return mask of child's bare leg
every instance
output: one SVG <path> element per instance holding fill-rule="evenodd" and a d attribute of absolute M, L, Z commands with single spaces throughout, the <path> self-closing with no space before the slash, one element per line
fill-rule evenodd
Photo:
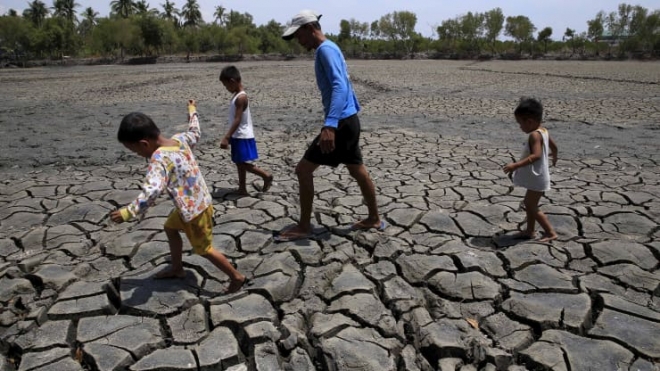
<path fill-rule="evenodd" d="M 535 237 L 535 229 L 536 215 L 538 211 L 538 203 L 540 199 L 544 192 L 540 192 L 529 190 L 527 190 L 524 200 L 525 212 L 526 212 L 527 226 L 525 231 L 520 233 L 519 236 L 521 238 L 530 238 L 530 239 Z"/>
<path fill-rule="evenodd" d="M 164 228 L 168 240 L 171 258 L 171 266 L 157 273 L 153 276 L 155 279 L 170 278 L 181 278 L 185 277 L 185 272 L 182 263 L 182 256 L 183 242 L 179 231 L 175 229 Z"/>
<path fill-rule="evenodd" d="M 265 183 L 262 188 L 262 192 L 266 192 L 271 187 L 273 179 L 272 175 L 268 173 L 262 169 L 253 164 L 249 163 L 244 163 L 246 171 L 261 177 Z"/>
<path fill-rule="evenodd" d="M 246 280 L 246 277 L 233 267 L 227 258 L 222 253 L 212 247 L 207 254 L 201 255 L 212 263 L 230 278 L 230 283 L 225 293 L 232 293 L 238 291 L 242 287 Z"/>
<path fill-rule="evenodd" d="M 558 236 L 554 229 L 550 223 L 546 215 L 539 209 L 536 214 L 535 218 L 544 230 L 545 232 L 543 237 L 539 239 L 539 242 L 549 242 L 554 240 L 558 238 Z"/>
<path fill-rule="evenodd" d="M 238 174 L 239 186 L 237 192 L 238 194 L 243 195 L 248 195 L 247 189 L 246 186 L 246 171 L 245 164 L 243 163 L 237 163 L 236 166 L 237 166 Z"/>

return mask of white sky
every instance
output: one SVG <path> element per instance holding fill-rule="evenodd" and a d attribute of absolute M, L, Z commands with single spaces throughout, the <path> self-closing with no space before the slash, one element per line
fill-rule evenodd
<path fill-rule="evenodd" d="M 264 24 L 273 19 L 283 24 L 287 23 L 294 14 L 303 9 L 312 9 L 324 15 L 321 21 L 324 32 L 338 34 L 340 20 L 353 18 L 361 22 L 370 23 L 384 15 L 396 11 L 411 11 L 417 15 L 417 31 L 426 36 L 432 36 L 436 28 L 443 20 L 455 17 L 469 12 L 484 12 L 497 7 L 501 7 L 505 16 L 525 15 L 529 17 L 538 30 L 548 26 L 553 28 L 553 39 L 560 39 L 567 27 L 574 29 L 579 33 L 587 29 L 586 21 L 593 18 L 600 9 L 608 12 L 615 11 L 622 0 L 546 0 L 542 1 L 510 0 L 496 2 L 491 0 L 466 0 L 445 2 L 437 0 L 379 0 L 375 1 L 335 0 L 322 3 L 302 0 L 242 0 L 198 0 L 205 22 L 213 22 L 213 14 L 217 5 L 244 13 L 250 13 L 257 25 Z M 102 16 L 109 14 L 110 0 L 75 0 L 79 4 L 78 13 L 90 6 Z M 4 14 L 10 8 L 22 13 L 30 0 L 0 0 L 0 14 Z M 629 4 L 643 6 L 650 10 L 660 9 L 660 0 L 638 0 Z M 152 8 L 162 9 L 163 0 L 152 0 L 148 2 Z M 185 0 L 173 0 L 179 10 L 185 4 Z M 51 7 L 53 0 L 42 0 Z"/>

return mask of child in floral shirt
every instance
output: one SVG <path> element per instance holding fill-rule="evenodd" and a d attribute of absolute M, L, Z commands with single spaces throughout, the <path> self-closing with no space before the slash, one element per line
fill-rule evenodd
<path fill-rule="evenodd" d="M 139 155 L 149 159 L 149 165 L 142 191 L 135 201 L 124 207 L 111 213 L 111 219 L 119 223 L 127 221 L 145 212 L 152 205 L 162 192 L 166 190 L 176 207 L 165 222 L 164 229 L 169 241 L 171 256 L 171 267 L 156 274 L 154 278 L 183 278 L 185 274 L 182 263 L 182 253 L 183 243 L 179 231 L 184 231 L 193 248 L 193 252 L 204 257 L 229 276 L 231 281 L 227 289 L 228 294 L 241 289 L 247 278 L 236 270 L 222 253 L 212 248 L 213 209 L 212 198 L 191 149 L 199 139 L 201 134 L 195 103 L 192 99 L 188 103 L 189 128 L 187 132 L 177 134 L 169 139 L 161 135 L 160 131 L 153 121 L 147 115 L 137 112 L 126 115 L 121 122 L 117 138 L 126 148 Z"/>

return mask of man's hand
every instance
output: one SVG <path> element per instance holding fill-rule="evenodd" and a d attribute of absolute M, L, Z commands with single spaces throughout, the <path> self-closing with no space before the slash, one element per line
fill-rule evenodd
<path fill-rule="evenodd" d="M 335 149 L 335 129 L 330 127 L 324 127 L 321 132 L 319 141 L 318 145 L 319 145 L 323 154 L 332 153 Z"/>
<path fill-rule="evenodd" d="M 552 152 L 551 154 L 552 162 L 552 166 L 556 166 L 557 161 L 558 157 L 556 152 Z"/>
<path fill-rule="evenodd" d="M 115 210 L 110 213 L 110 217 L 113 222 L 118 223 L 123 223 L 124 221 L 122 216 L 120 210 Z"/>

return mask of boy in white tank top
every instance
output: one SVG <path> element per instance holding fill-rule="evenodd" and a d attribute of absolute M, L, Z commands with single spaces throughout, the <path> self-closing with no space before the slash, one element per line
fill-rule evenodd
<path fill-rule="evenodd" d="M 231 145 L 231 155 L 232 161 L 237 165 L 239 184 L 239 188 L 235 193 L 241 196 L 245 196 L 249 195 L 246 185 L 246 175 L 248 172 L 259 176 L 263 179 L 262 193 L 268 191 L 272 184 L 274 176 L 254 165 L 253 161 L 258 160 L 258 154 L 247 95 L 243 89 L 241 77 L 240 73 L 235 66 L 227 66 L 221 72 L 220 77 L 220 81 L 229 92 L 233 93 L 229 108 L 228 129 L 226 134 L 221 141 L 221 149 L 227 149 Z"/>
<path fill-rule="evenodd" d="M 515 235 L 514 238 L 525 239 L 533 239 L 535 235 L 535 221 L 539 223 L 544 230 L 544 236 L 537 241 L 548 242 L 556 239 L 557 235 L 545 214 L 539 209 L 538 204 L 544 193 L 550 189 L 549 157 L 552 157 L 552 165 L 556 165 L 558 148 L 550 137 L 547 129 L 541 126 L 543 111 L 543 106 L 538 100 L 531 98 L 522 98 L 514 112 L 515 118 L 523 131 L 529 135 L 527 140 L 524 144 L 521 159 L 516 162 L 508 164 L 503 168 L 504 172 L 510 176 L 514 185 L 523 187 L 527 189 L 524 200 L 524 204 L 527 217 L 527 226 L 526 230 Z"/>

